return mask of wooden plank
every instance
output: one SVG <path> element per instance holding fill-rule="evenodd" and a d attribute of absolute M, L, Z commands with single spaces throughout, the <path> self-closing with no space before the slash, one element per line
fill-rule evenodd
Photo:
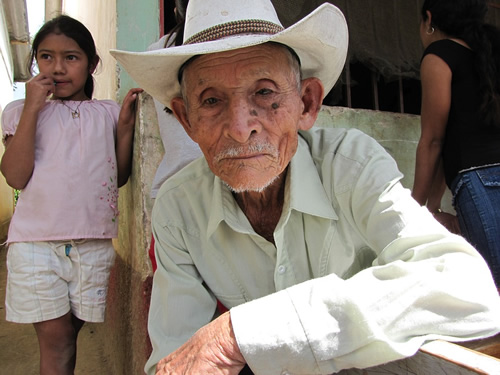
<path fill-rule="evenodd" d="M 479 374 L 496 375 L 500 375 L 500 359 L 486 355 L 482 353 L 453 343 L 437 340 L 425 344 L 421 348 L 414 356 L 382 365 L 366 369 L 354 369 L 344 370 L 338 373 L 344 375 L 382 375 L 386 374 L 397 375 L 475 375 Z"/>
<path fill-rule="evenodd" d="M 458 344 L 473 350 L 478 351 L 484 354 L 500 359 L 500 334 L 497 335 L 490 338 L 461 343 Z"/>

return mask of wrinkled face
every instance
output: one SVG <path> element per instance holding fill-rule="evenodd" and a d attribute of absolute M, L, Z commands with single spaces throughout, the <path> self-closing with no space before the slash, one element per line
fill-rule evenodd
<path fill-rule="evenodd" d="M 264 44 L 243 49 L 201 56 L 192 61 L 186 68 L 183 75 L 183 100 L 179 98 L 173 100 L 182 103 L 182 114 L 174 107 L 175 113 L 193 140 L 198 143 L 213 173 L 218 176 L 236 192 L 251 191 L 262 191 L 285 170 L 296 150 L 298 141 L 298 130 L 309 128 L 302 120 L 301 116 L 304 106 L 301 96 L 300 79 L 297 73 L 292 67 L 292 57 L 284 47 L 274 45 Z"/>
<path fill-rule="evenodd" d="M 36 56 L 37 64 L 41 73 L 53 79 L 56 85 L 55 90 L 54 97 L 75 100 L 82 100 L 87 99 L 84 90 L 85 85 L 88 75 L 92 73 L 89 69 L 89 62 L 86 54 L 73 39 L 68 37 L 63 34 L 56 34 L 52 33 L 47 35 L 39 45 Z"/>

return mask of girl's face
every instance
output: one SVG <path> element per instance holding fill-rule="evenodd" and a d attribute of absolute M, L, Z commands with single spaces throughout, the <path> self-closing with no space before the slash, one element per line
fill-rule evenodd
<path fill-rule="evenodd" d="M 41 74 L 52 79 L 55 85 L 55 91 L 53 95 L 53 99 L 77 100 L 83 100 L 90 99 L 84 94 L 84 89 L 87 78 L 94 68 L 90 66 L 87 56 L 74 40 L 62 34 L 58 34 L 50 33 L 40 44 L 36 56 L 37 63 Z"/>

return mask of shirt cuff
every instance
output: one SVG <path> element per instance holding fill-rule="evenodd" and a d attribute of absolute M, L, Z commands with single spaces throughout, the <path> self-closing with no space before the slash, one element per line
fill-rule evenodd
<path fill-rule="evenodd" d="M 287 374 L 289 368 L 292 373 L 311 373 L 311 369 L 319 371 L 300 320 L 287 290 L 284 290 L 273 294 L 235 307 L 230 310 L 233 329 L 239 348 L 247 363 L 254 373 L 261 374 Z"/>

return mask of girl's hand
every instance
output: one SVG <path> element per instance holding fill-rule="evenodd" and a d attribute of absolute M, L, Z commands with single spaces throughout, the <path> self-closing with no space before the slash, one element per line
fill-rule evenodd
<path fill-rule="evenodd" d="M 47 97 L 55 92 L 55 86 L 53 78 L 49 77 L 42 73 L 41 73 L 29 80 L 26 84 L 26 93 L 25 102 L 24 106 L 26 110 L 40 111 L 45 104 Z"/>
<path fill-rule="evenodd" d="M 135 122 L 136 112 L 136 100 L 139 93 L 143 92 L 143 90 L 139 88 L 132 88 L 127 94 L 123 101 L 121 109 L 119 114 L 117 128 L 116 152 L 118 179 L 118 186 L 121 187 L 126 183 L 130 175 L 132 167 L 132 152 Z"/>
<path fill-rule="evenodd" d="M 440 212 L 433 213 L 433 215 L 438 222 L 439 222 L 447 229 L 452 233 L 460 235 L 461 233 L 460 227 L 458 222 L 458 218 L 456 216 L 449 213 L 440 211 Z"/>
<path fill-rule="evenodd" d="M 36 131 L 39 112 L 44 106 L 49 95 L 53 94 L 55 90 L 53 78 L 41 73 L 31 79 L 26 84 L 26 95 L 23 110 L 15 134 L 9 138 L 1 162 L 0 169 L 4 175 L 9 185 L 15 189 L 24 189 L 31 177 L 34 168 Z"/>
<path fill-rule="evenodd" d="M 133 129 L 135 125 L 136 107 L 136 103 L 137 95 L 143 92 L 143 89 L 139 88 L 132 88 L 128 92 L 123 101 L 119 115 L 118 124 L 119 126 L 125 128 L 123 129 L 129 130 Z"/>

